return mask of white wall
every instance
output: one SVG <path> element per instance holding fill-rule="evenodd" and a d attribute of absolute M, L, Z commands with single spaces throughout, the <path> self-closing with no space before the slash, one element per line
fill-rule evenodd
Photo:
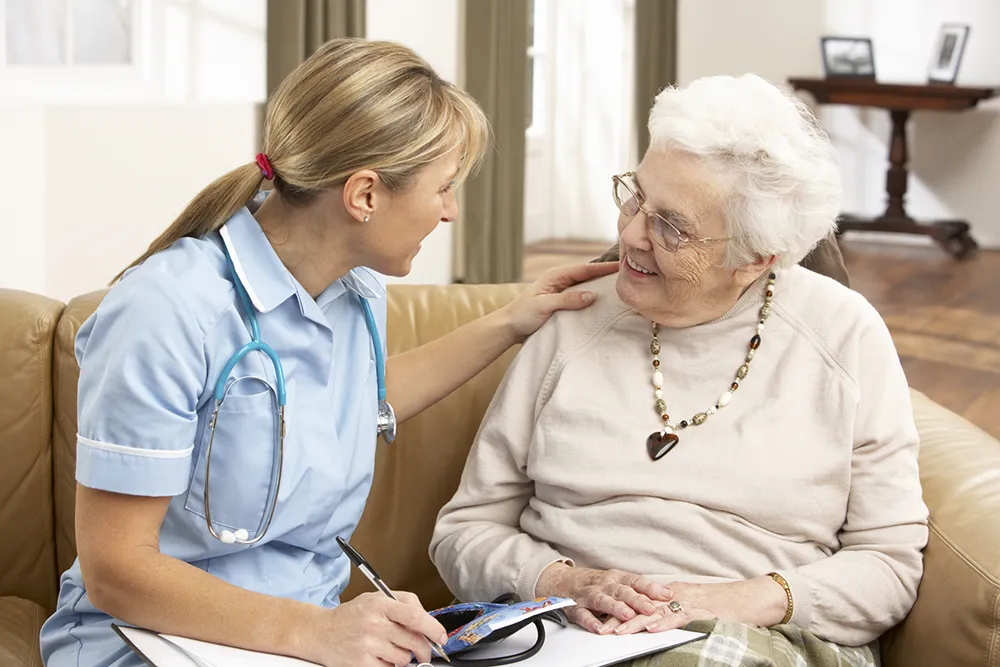
<path fill-rule="evenodd" d="M 923 82 L 938 27 L 942 22 L 968 22 L 972 28 L 958 83 L 1000 85 L 1000 3 L 995 0 L 768 0 L 745 3 L 734 0 L 679 0 L 679 79 L 682 84 L 703 75 L 754 72 L 782 84 L 791 76 L 822 76 L 819 36 L 830 34 L 870 36 L 873 40 L 877 76 L 882 81 Z M 965 113 L 917 112 L 910 123 L 910 173 L 907 208 L 915 218 L 958 216 L 971 221 L 975 238 L 985 247 L 1000 247 L 1000 189 L 994 186 L 1000 170 L 1000 101 L 993 100 Z M 874 215 L 885 209 L 884 187 L 890 124 L 887 111 L 824 106 L 818 112 L 840 152 L 844 181 L 844 210 Z M 925 239 L 895 235 L 881 237 L 904 242 L 929 242 Z"/>
<path fill-rule="evenodd" d="M 21 72 L 0 69 L 0 141 L 9 164 L 17 165 L 17 178 L 6 177 L 1 187 L 6 209 L 0 220 L 0 287 L 29 290 L 64 300 L 86 291 L 100 289 L 163 230 L 197 191 L 230 169 L 252 161 L 257 149 L 257 110 L 265 95 L 266 0 L 146 0 L 143 6 L 139 67 L 128 75 L 110 76 L 107 70 L 83 73 L 65 71 Z"/>
<path fill-rule="evenodd" d="M 257 113 L 255 104 L 225 105 L 60 106 L 0 110 L 0 142 L 17 170 L 17 179 L 8 178 L 0 191 L 6 206 L 0 222 L 0 287 L 32 291 L 65 301 L 78 294 L 105 287 L 110 279 L 149 244 L 172 220 L 197 191 L 256 152 Z"/>
<path fill-rule="evenodd" d="M 460 84 L 460 0 L 367 0 L 366 13 L 366 36 L 370 39 L 381 39 L 399 42 L 411 48 L 424 58 L 444 79 Z M 421 284 L 447 284 L 453 280 L 453 260 L 452 247 L 455 237 L 453 225 L 443 223 L 424 240 L 421 251 L 414 261 L 409 276 L 389 281 Z"/>
<path fill-rule="evenodd" d="M 0 287 L 23 289 L 39 293 L 45 293 L 45 245 L 44 130 L 43 116 L 39 109 L 0 109 L 0 142 L 6 155 L 7 171 L 0 179 L 0 199 L 3 203 L 3 211 L 0 215 Z"/>
<path fill-rule="evenodd" d="M 774 82 L 782 82 L 790 75 L 818 76 L 822 72 L 819 51 L 819 35 L 823 32 L 824 8 L 822 0 L 757 0 L 750 2 L 735 0 L 678 0 L 678 83 L 684 85 L 699 77 L 715 74 L 739 75 L 748 72 L 754 72 Z"/>
<path fill-rule="evenodd" d="M 256 134 L 257 117 L 255 105 L 227 105 L 146 106 L 135 108 L 59 108 L 46 112 L 46 167 L 45 171 L 47 235 L 45 241 L 46 293 L 63 301 L 83 291 L 100 288 L 148 246 L 201 188 L 242 162 L 250 162 L 257 151 Z M 94 164 L 95 170 L 81 173 L 80 165 Z"/>

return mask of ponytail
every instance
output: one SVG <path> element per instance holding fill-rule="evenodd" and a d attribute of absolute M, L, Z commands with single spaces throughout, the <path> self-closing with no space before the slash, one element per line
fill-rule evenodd
<path fill-rule="evenodd" d="M 168 248 L 179 239 L 186 237 L 199 237 L 219 229 L 235 213 L 252 199 L 259 189 L 264 177 L 258 164 L 252 163 L 237 168 L 217 179 L 196 195 L 179 216 L 165 231 L 150 244 L 147 250 L 114 278 L 112 284 L 118 282 L 128 270 L 140 264 L 156 253 Z"/>

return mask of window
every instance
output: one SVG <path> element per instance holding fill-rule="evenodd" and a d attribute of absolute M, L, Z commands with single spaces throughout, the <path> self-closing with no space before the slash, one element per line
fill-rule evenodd
<path fill-rule="evenodd" d="M 16 105 L 103 104 L 155 99 L 163 89 L 164 58 L 151 48 L 162 50 L 171 43 L 162 37 L 169 0 L 0 0 L 0 87 L 5 101 Z"/>
<path fill-rule="evenodd" d="M 259 102 L 265 98 L 267 0 L 0 0 L 0 98 L 13 105 L 114 105 L 140 103 Z"/>
<path fill-rule="evenodd" d="M 134 64 L 134 28 L 136 21 L 134 0 L 6 0 L 4 60 L 7 67 L 75 67 L 99 65 L 104 66 L 128 66 Z"/>
<path fill-rule="evenodd" d="M 612 241 L 616 238 L 618 211 L 610 195 L 610 175 L 631 169 L 635 163 L 632 153 L 634 130 L 633 84 L 634 0 L 533 0 L 533 40 L 528 51 L 532 75 L 530 87 L 530 123 L 526 139 L 524 234 L 525 243 L 569 238 Z"/>
<path fill-rule="evenodd" d="M 553 107 L 549 97 L 553 75 L 552 47 L 555 43 L 555 24 L 552 19 L 552 14 L 560 0 L 529 0 L 529 45 L 527 51 L 528 64 L 526 97 L 527 103 L 527 125 L 526 136 L 524 225 L 526 242 L 530 243 L 548 237 L 551 214 L 550 192 L 554 158 L 551 137 L 551 120 L 549 116 Z"/>
<path fill-rule="evenodd" d="M 545 107 L 545 74 L 547 35 L 547 16 L 549 0 L 529 0 L 529 44 L 527 52 L 528 59 L 527 94 L 527 126 L 529 135 L 535 135 L 541 133 L 544 129 Z"/>

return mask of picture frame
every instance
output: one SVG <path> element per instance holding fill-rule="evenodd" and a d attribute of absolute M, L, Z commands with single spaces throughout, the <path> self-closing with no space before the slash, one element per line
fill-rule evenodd
<path fill-rule="evenodd" d="M 956 82 L 963 55 L 971 29 L 968 24 L 946 23 L 941 25 L 928 67 L 927 79 L 929 83 L 952 84 Z"/>
<path fill-rule="evenodd" d="M 875 79 L 876 75 L 872 40 L 868 37 L 824 36 L 821 40 L 821 51 L 825 76 L 831 78 Z"/>

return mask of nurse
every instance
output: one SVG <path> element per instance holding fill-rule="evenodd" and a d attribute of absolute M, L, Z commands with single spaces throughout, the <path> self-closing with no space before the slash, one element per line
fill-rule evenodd
<path fill-rule="evenodd" d="M 388 360 L 383 384 L 380 374 L 386 319 L 384 275 L 405 276 L 422 241 L 438 224 L 457 217 L 455 190 L 488 149 L 487 119 L 470 96 L 439 78 L 426 63 L 402 45 L 339 39 L 325 45 L 286 79 L 268 103 L 261 155 L 210 184 L 122 275 L 80 330 L 75 348 L 80 367 L 78 416 L 76 528 L 78 559 L 62 578 L 57 609 L 41 631 L 42 656 L 47 667 L 121 667 L 142 664 L 111 628 L 112 621 L 249 649 L 291 655 L 329 667 L 375 667 L 431 658 L 427 638 L 444 644 L 443 630 L 412 595 L 402 593 L 398 602 L 373 593 L 339 604 L 351 569 L 335 538 L 349 539 L 362 514 L 372 480 L 381 389 L 401 422 L 447 395 L 541 325 L 555 310 L 587 307 L 583 292 L 562 292 L 572 284 L 616 270 L 615 264 L 566 269 L 534 284 L 514 303 L 429 344 Z M 264 179 L 274 182 L 269 195 L 256 197 Z M 252 340 L 262 343 L 233 356 Z"/>

